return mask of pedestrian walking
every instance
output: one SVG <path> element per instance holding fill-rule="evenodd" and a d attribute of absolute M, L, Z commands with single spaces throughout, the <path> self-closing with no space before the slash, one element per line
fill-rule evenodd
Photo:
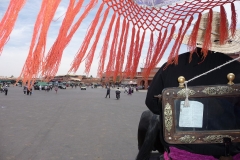
<path fill-rule="evenodd" d="M 124 93 L 128 93 L 128 87 L 125 87 Z"/>
<path fill-rule="evenodd" d="M 8 93 L 8 89 L 7 84 L 4 89 L 5 95 L 9 94 Z"/>
<path fill-rule="evenodd" d="M 121 92 L 119 88 L 117 88 L 116 93 L 116 99 L 119 99 L 120 98 L 120 94 Z"/>
<path fill-rule="evenodd" d="M 54 86 L 56 87 L 54 89 L 56 93 L 57 95 L 58 87 L 58 86 Z"/>
<path fill-rule="evenodd" d="M 107 98 L 108 95 L 110 99 L 110 87 L 107 87 L 107 93 L 105 98 Z"/>
<path fill-rule="evenodd" d="M 131 87 L 129 87 L 128 95 L 131 95 L 132 91 Z"/>
<path fill-rule="evenodd" d="M 27 86 L 24 86 L 23 89 L 24 94 L 26 94 L 27 90 Z"/>
<path fill-rule="evenodd" d="M 138 92 L 138 87 L 136 87 L 136 91 Z"/>
<path fill-rule="evenodd" d="M 4 87 L 2 86 L 0 87 L 1 93 L 4 91 Z"/>
<path fill-rule="evenodd" d="M 32 88 L 31 86 L 29 93 L 30 97 L 32 94 Z"/>

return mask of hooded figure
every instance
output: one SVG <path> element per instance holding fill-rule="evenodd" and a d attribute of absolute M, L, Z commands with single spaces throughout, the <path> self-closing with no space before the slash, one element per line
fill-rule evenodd
<path fill-rule="evenodd" d="M 136 158 L 137 160 L 148 159 L 152 150 L 157 150 L 161 153 L 169 149 L 170 144 L 166 144 L 162 138 L 162 101 L 154 96 L 161 94 L 164 88 L 173 87 L 177 87 L 179 84 L 177 80 L 179 76 L 184 76 L 186 80 L 187 80 L 204 73 L 225 63 L 233 59 L 225 54 L 236 53 L 240 51 L 240 42 L 237 42 L 240 34 L 239 30 L 236 31 L 236 36 L 228 36 L 229 40 L 223 45 L 219 44 L 219 22 L 219 12 L 213 12 L 213 21 L 217 21 L 211 25 L 216 28 L 215 33 L 211 35 L 212 48 L 211 46 L 206 57 L 202 52 L 202 47 L 204 36 L 204 26 L 201 26 L 206 20 L 207 14 L 203 14 L 201 20 L 200 28 L 198 32 L 197 43 L 197 48 L 192 53 L 188 52 L 178 55 L 178 65 L 172 64 L 168 65 L 164 64 L 155 75 L 148 89 L 145 103 L 149 110 L 143 112 L 139 122 L 138 135 L 138 143 L 139 153 Z M 235 61 L 222 67 L 196 79 L 188 83 L 188 86 L 210 85 L 227 84 L 228 80 L 226 77 L 228 73 L 234 73 L 235 75 L 234 83 L 240 83 L 240 61 Z M 173 147 L 196 154 L 200 154 L 204 156 L 212 156 L 219 159 L 219 157 L 224 156 L 225 150 L 225 146 L 222 144 L 174 144 Z M 240 143 L 232 143 L 229 148 L 230 154 L 233 156 L 240 153 Z M 183 42 L 187 44 L 189 36 L 185 36 Z"/>

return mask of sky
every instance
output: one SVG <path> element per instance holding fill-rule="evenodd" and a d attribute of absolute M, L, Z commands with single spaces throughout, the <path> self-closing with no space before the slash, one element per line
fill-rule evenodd
<path fill-rule="evenodd" d="M 4 47 L 2 52 L 0 56 L 0 76 L 5 76 L 9 77 L 11 76 L 18 77 L 21 72 L 28 54 L 33 32 L 33 28 L 39 11 L 41 6 L 41 0 L 26 0 L 26 3 L 21 10 L 19 14 L 13 30 L 7 43 Z M 98 7 L 95 8 L 87 17 L 82 23 L 68 45 L 64 50 L 62 59 L 57 75 L 63 75 L 67 74 L 70 68 L 75 56 L 81 45 L 87 31 L 88 27 L 95 16 Z M 68 6 L 69 0 L 62 0 L 57 10 L 48 32 L 47 39 L 47 43 L 45 56 L 56 39 L 60 27 Z M 101 36 L 90 71 L 89 76 L 92 75 L 94 78 L 97 74 L 97 71 L 99 59 L 99 55 L 104 37 L 105 36 Z M 6 11 L 9 4 L 10 0 L 0 0 L 0 20 L 1 20 Z M 138 71 L 140 71 L 140 67 L 143 67 L 147 52 L 148 46 L 144 46 L 142 51 L 142 55 L 139 62 Z M 85 69 L 85 63 L 82 63 L 78 70 L 75 74 L 80 75 L 85 75 L 84 71 Z M 165 55 L 158 65 L 159 67 L 168 59 Z M 180 53 L 186 52 L 186 46 L 181 46 Z M 230 7 L 226 5 L 226 10 L 229 17 L 230 13 Z M 145 44 L 148 44 L 148 38 L 150 34 L 147 31 Z M 102 35 L 106 34 L 107 28 L 105 27 L 102 32 Z M 237 8 L 239 8 L 240 8 L 240 3 L 235 3 Z M 238 16 L 238 29 L 240 26 L 240 20 Z M 110 15 L 107 20 L 106 24 L 108 24 L 110 20 Z M 170 52 L 170 48 L 168 48 L 166 52 Z M 84 7 L 80 13 L 84 10 Z M 218 8 L 214 9 L 218 11 Z M 237 9 L 237 13 L 240 11 Z M 101 2 L 101 0 L 98 1 Z M 86 2 L 83 3 L 86 4 Z M 157 35 L 154 36 L 157 37 Z"/>

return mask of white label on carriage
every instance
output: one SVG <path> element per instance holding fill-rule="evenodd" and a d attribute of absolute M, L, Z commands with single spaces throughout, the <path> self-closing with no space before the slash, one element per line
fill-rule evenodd
<path fill-rule="evenodd" d="M 184 105 L 184 101 L 181 101 L 180 104 L 180 108 L 179 123 L 179 127 L 189 127 L 198 128 L 202 128 L 203 124 L 203 111 L 204 107 L 203 104 L 197 101 L 189 101 L 190 106 L 189 107 L 185 107 Z"/>

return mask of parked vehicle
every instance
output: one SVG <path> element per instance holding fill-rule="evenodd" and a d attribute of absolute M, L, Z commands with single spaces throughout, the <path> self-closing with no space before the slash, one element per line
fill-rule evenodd
<path fill-rule="evenodd" d="M 40 88 L 41 85 L 41 90 L 45 90 L 45 86 L 47 86 L 49 85 L 45 82 L 36 82 L 33 87 L 35 91 L 36 90 L 39 90 Z"/>
<path fill-rule="evenodd" d="M 39 90 L 39 85 L 34 85 L 34 90 Z"/>
<path fill-rule="evenodd" d="M 66 89 L 66 85 L 59 85 L 58 88 L 62 89 Z"/>
<path fill-rule="evenodd" d="M 81 90 L 86 90 L 86 86 L 84 85 L 82 85 L 81 88 Z"/>

